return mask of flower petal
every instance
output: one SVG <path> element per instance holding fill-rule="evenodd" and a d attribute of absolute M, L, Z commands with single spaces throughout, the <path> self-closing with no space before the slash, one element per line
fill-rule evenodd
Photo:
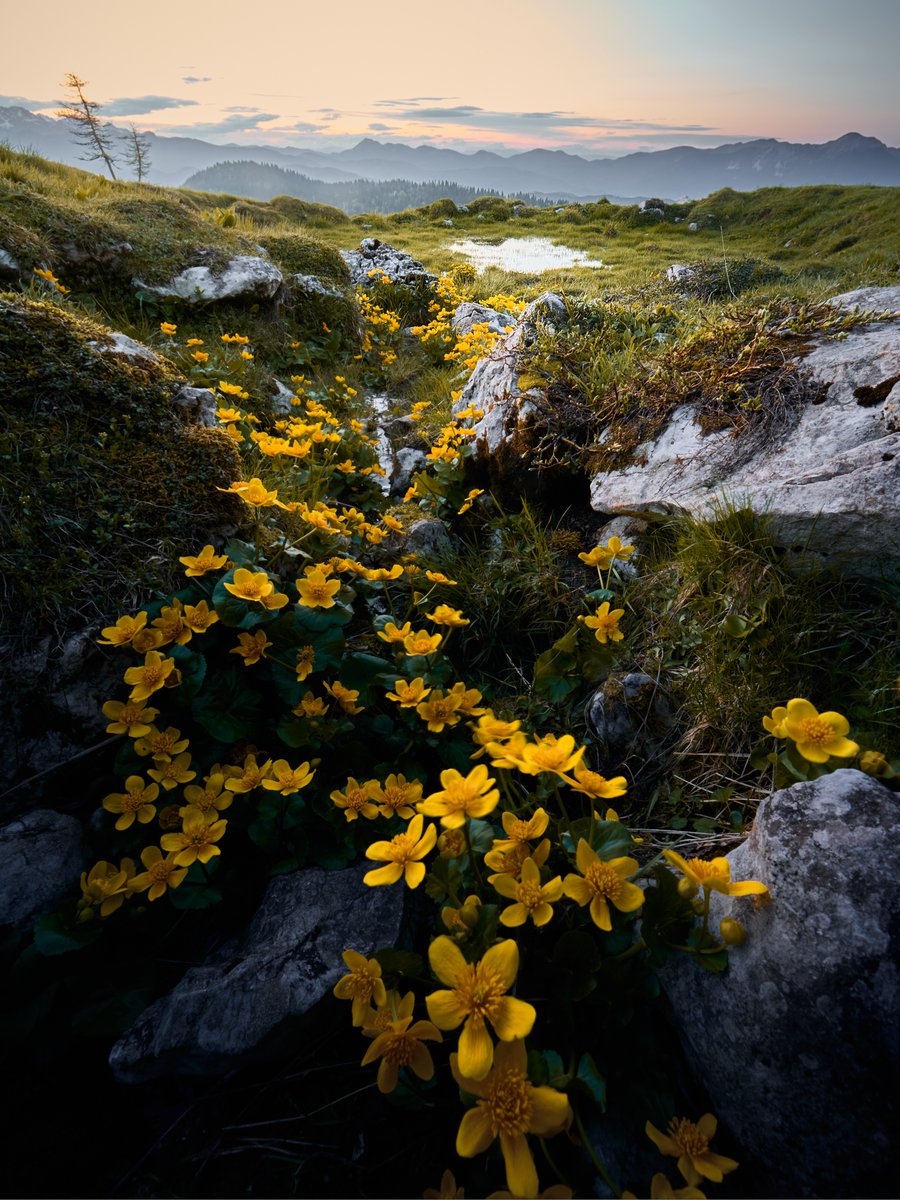
<path fill-rule="evenodd" d="M 484 1152 L 490 1145 L 494 1138 L 490 1119 L 485 1105 L 479 1104 L 464 1114 L 456 1139 L 456 1151 L 459 1156 L 470 1158 Z"/>
<path fill-rule="evenodd" d="M 644 902 L 644 893 L 640 887 L 624 880 L 620 892 L 612 902 L 620 912 L 632 912 L 639 908 Z"/>
<path fill-rule="evenodd" d="M 528 1131 L 542 1135 L 551 1135 L 563 1129 L 573 1117 L 566 1095 L 549 1087 L 542 1086 L 531 1088 L 532 1114 Z"/>
<path fill-rule="evenodd" d="M 564 889 L 566 896 L 572 899 L 582 907 L 590 901 L 593 895 L 593 890 L 585 879 L 580 876 L 574 874 L 570 874 L 566 876 L 564 883 Z"/>
<path fill-rule="evenodd" d="M 612 927 L 608 903 L 604 897 L 599 896 L 595 896 L 591 902 L 590 907 L 590 915 L 595 924 L 602 930 L 606 932 L 610 932 Z"/>
<path fill-rule="evenodd" d="M 579 841 L 576 852 L 576 861 L 578 869 L 584 876 L 591 865 L 596 864 L 599 860 L 598 856 L 593 850 L 585 839 L 581 838 Z"/>
<path fill-rule="evenodd" d="M 384 866 L 368 872 L 363 877 L 363 883 L 369 886 L 390 885 L 395 883 L 403 876 L 403 867 L 398 863 L 389 863 Z"/>
<path fill-rule="evenodd" d="M 519 965 L 519 953 L 517 943 L 512 939 L 507 939 L 488 949 L 479 965 L 484 972 L 496 975 L 505 990 L 509 989 L 515 981 Z"/>
<path fill-rule="evenodd" d="M 536 1009 L 530 1004 L 514 997 L 504 996 L 499 1000 L 496 1011 L 492 1019 L 492 1024 L 497 1035 L 503 1042 L 526 1038 L 531 1033 L 536 1017 Z"/>
<path fill-rule="evenodd" d="M 680 1152 L 677 1145 L 671 1137 L 663 1133 L 659 1130 L 648 1120 L 645 1125 L 645 1134 L 655 1144 L 662 1154 L 677 1156 Z"/>
<path fill-rule="evenodd" d="M 459 1042 L 458 1059 L 461 1073 L 476 1080 L 484 1079 L 489 1072 L 493 1063 L 494 1053 L 493 1042 L 481 1018 L 475 1015 L 470 1015 L 463 1027 Z"/>
<path fill-rule="evenodd" d="M 443 935 L 436 938 L 429 946 L 428 956 L 431 967 L 438 979 L 447 986 L 454 987 L 459 976 L 465 971 L 466 962 L 458 946 L 448 937 Z"/>
<path fill-rule="evenodd" d="M 451 1030 L 457 1028 L 465 1019 L 468 1014 L 468 1008 L 461 1002 L 458 992 L 451 990 L 439 990 L 426 997 L 425 1002 L 429 1017 L 433 1024 L 442 1030 Z"/>
<path fill-rule="evenodd" d="M 507 1186 L 515 1197 L 536 1197 L 538 1192 L 538 1177 L 533 1158 L 525 1136 L 521 1133 L 513 1134 L 500 1133 L 501 1147 L 506 1167 Z"/>

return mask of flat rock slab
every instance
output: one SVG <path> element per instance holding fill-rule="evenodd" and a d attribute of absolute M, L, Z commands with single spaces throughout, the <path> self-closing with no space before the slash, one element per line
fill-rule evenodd
<path fill-rule="evenodd" d="M 772 904 L 757 909 L 750 899 L 713 897 L 711 928 L 725 915 L 737 917 L 749 931 L 745 946 L 730 950 L 728 972 L 715 977 L 681 957 L 660 974 L 689 1059 L 710 1096 L 714 1111 L 768 1170 L 773 1197 L 885 1196 L 898 1194 L 893 1140 L 900 1125 L 900 1029 L 896 1018 L 900 1007 L 900 904 L 896 851 L 900 829 L 900 797 L 861 772 L 843 768 L 812 783 L 801 783 L 768 797 L 760 807 L 750 838 L 728 856 L 733 880 L 762 880 L 770 889 Z"/>
<path fill-rule="evenodd" d="M 261 301 L 272 299 L 284 283 L 280 270 L 268 260 L 250 255 L 237 255 L 221 270 L 216 271 L 205 265 L 189 266 L 162 285 L 150 285 L 136 278 L 133 282 L 136 288 L 167 298 L 179 299 L 189 303 L 230 300 Z"/>
<path fill-rule="evenodd" d="M 354 867 L 339 871 L 307 870 L 276 877 L 242 940 L 230 943 L 203 965 L 189 970 L 175 988 L 147 1009 L 111 1050 L 110 1065 L 116 1077 L 125 1082 L 141 1082 L 164 1074 L 213 1075 L 251 1060 L 262 1041 L 288 1018 L 303 1015 L 329 993 L 346 968 L 340 955 L 349 947 L 369 956 L 374 950 L 395 944 L 400 930 L 404 895 L 403 887 L 368 887 L 362 883 L 364 868 Z"/>
<path fill-rule="evenodd" d="M 866 324 L 840 338 L 820 340 L 806 357 L 797 362 L 797 372 L 815 399 L 800 410 L 792 427 L 773 433 L 703 432 L 697 407 L 689 403 L 678 408 L 658 436 L 638 448 L 634 464 L 595 476 L 591 486 L 591 505 L 608 514 L 657 509 L 661 505 L 706 517 L 726 498 L 770 515 L 774 534 L 788 547 L 810 550 L 847 573 L 896 576 L 900 560 L 900 418 L 898 412 L 900 373 L 900 318 Z M 833 298 L 836 306 L 892 312 L 900 303 L 900 288 L 871 288 Z"/>
<path fill-rule="evenodd" d="M 85 865 L 81 823 L 75 817 L 48 810 L 35 810 L 3 826 L 0 830 L 0 924 L 21 925 L 33 917 L 51 910 L 64 895 L 76 886 L 79 876 Z"/>

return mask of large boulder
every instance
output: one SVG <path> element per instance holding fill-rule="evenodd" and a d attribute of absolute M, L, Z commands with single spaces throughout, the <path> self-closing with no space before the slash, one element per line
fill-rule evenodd
<path fill-rule="evenodd" d="M 451 329 L 459 337 L 469 334 L 476 325 L 486 325 L 490 332 L 504 334 L 511 331 L 516 321 L 515 317 L 475 301 L 463 301 L 457 307 L 451 320 Z"/>
<path fill-rule="evenodd" d="M 770 514 L 772 532 L 786 547 L 810 550 L 847 573 L 896 576 L 900 560 L 900 320 L 896 316 L 859 326 L 841 339 L 821 340 L 795 366 L 811 400 L 800 407 L 789 426 L 776 432 L 767 428 L 736 435 L 731 429 L 704 433 L 697 408 L 689 403 L 676 409 L 665 428 L 651 441 L 637 448 L 633 462 L 624 469 L 601 473 L 591 482 L 591 505 L 604 513 L 651 511 L 662 505 L 707 516 L 725 497 Z M 835 302 L 846 308 L 857 306 L 890 312 L 900 307 L 900 288 L 870 289 L 836 298 Z"/>
<path fill-rule="evenodd" d="M 776 793 L 761 803 L 750 838 L 728 855 L 733 880 L 761 880 L 771 891 L 771 905 L 758 907 L 750 900 L 715 896 L 711 908 L 713 929 L 724 915 L 738 918 L 749 932 L 745 946 L 731 949 L 727 973 L 713 976 L 682 958 L 664 971 L 661 979 L 688 1056 L 710 1097 L 713 1110 L 768 1171 L 772 1195 L 815 1197 L 896 1195 L 893 1153 L 900 1106 L 896 1082 L 900 1068 L 900 949 L 900 894 L 895 853 L 900 827 L 898 797 L 875 780 L 855 770 L 844 769 Z"/>
<path fill-rule="evenodd" d="M 165 282 L 150 285 L 137 276 L 132 282 L 136 289 L 169 299 L 176 299 L 191 303 L 204 303 L 212 301 L 237 301 L 250 303 L 271 300 L 284 283 L 281 271 L 270 260 L 257 256 L 239 254 L 230 259 L 221 270 L 207 265 L 198 265 L 187 267 Z"/>
<path fill-rule="evenodd" d="M 33 917 L 51 910 L 76 882 L 85 865 L 81 823 L 74 817 L 48 810 L 35 810 L 3 826 L 0 830 L 0 924 L 21 925 Z"/>
<path fill-rule="evenodd" d="M 425 269 L 423 264 L 410 255 L 374 238 L 370 237 L 362 240 L 357 251 L 342 251 L 343 257 L 349 269 L 352 285 L 370 288 L 377 280 L 379 274 L 384 273 L 395 283 L 414 288 L 431 287 L 437 282 L 436 277 Z"/>
<path fill-rule="evenodd" d="M 211 1075 L 274 1051 L 278 1029 L 286 1020 L 304 1015 L 328 994 L 346 969 L 341 956 L 345 949 L 354 949 L 367 956 L 380 947 L 395 945 L 400 931 L 404 888 L 365 886 L 359 866 L 331 872 L 316 868 L 274 878 L 261 906 L 243 938 L 226 945 L 203 965 L 190 969 L 171 992 L 150 1006 L 114 1046 L 109 1061 L 117 1079 L 135 1083 L 164 1074 Z"/>

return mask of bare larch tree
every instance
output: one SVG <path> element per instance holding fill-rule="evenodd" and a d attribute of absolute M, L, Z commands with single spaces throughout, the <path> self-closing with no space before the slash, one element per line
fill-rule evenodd
<path fill-rule="evenodd" d="M 114 136 L 96 115 L 101 105 L 86 98 L 83 92 L 88 83 L 72 73 L 67 73 L 63 86 L 69 93 L 69 104 L 64 108 L 57 110 L 55 115 L 70 122 L 76 141 L 88 151 L 80 157 L 85 161 L 102 160 L 112 179 L 116 180 L 114 149 Z"/>
<path fill-rule="evenodd" d="M 147 175 L 150 164 L 150 140 L 147 134 L 138 131 L 132 122 L 124 139 L 125 144 L 124 155 L 126 163 L 135 171 L 137 181 L 141 182 Z"/>

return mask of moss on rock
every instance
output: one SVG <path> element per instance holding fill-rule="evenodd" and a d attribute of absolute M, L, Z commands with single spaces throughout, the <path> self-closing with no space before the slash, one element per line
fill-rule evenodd
<path fill-rule="evenodd" d="M 240 458 L 233 444 L 221 431 L 188 426 L 172 398 L 183 382 L 168 362 L 105 352 L 110 331 L 88 320 L 76 319 L 55 305 L 0 294 L 0 391 L 4 398 L 0 421 L 0 569 L 4 585 L 3 626 L 21 633 L 53 625 L 99 620 L 155 591 L 171 587 L 178 557 L 239 517 L 234 498 L 215 491 L 241 476 Z"/>

